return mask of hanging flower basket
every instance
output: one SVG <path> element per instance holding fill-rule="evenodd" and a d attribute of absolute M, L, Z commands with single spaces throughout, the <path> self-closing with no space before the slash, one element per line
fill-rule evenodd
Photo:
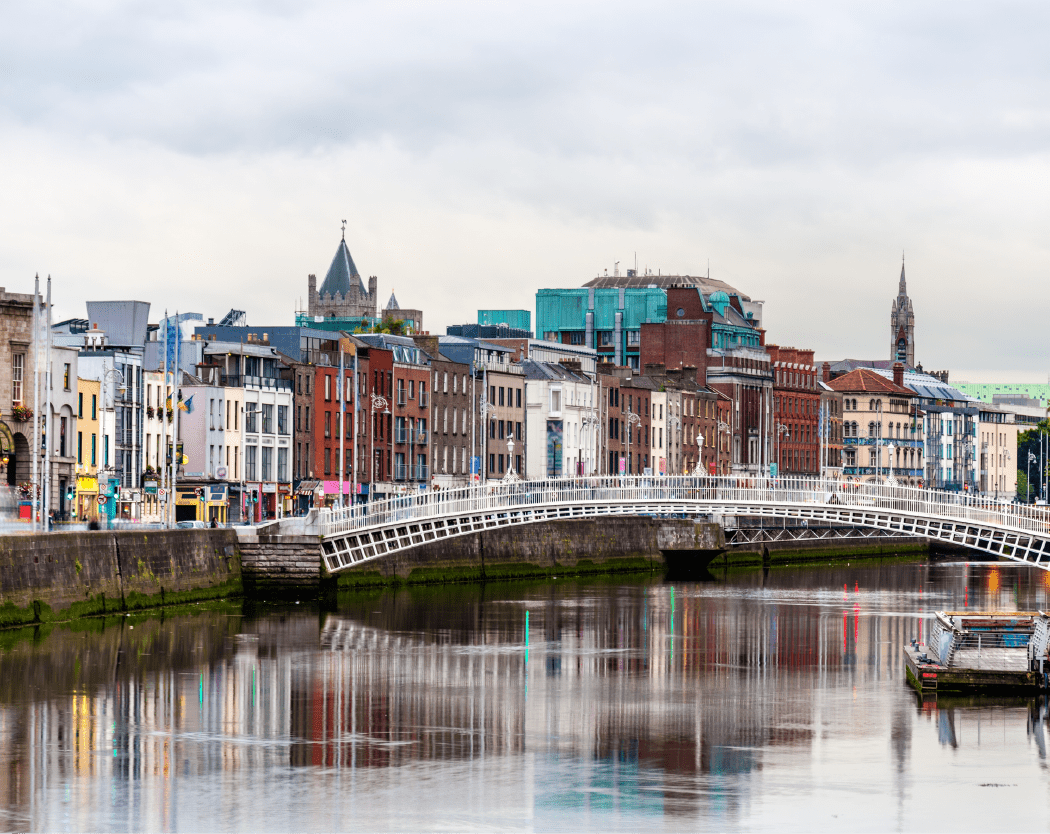
<path fill-rule="evenodd" d="M 12 415 L 17 422 L 29 422 L 33 417 L 33 410 L 27 406 L 21 405 L 17 405 L 12 410 Z"/>
<path fill-rule="evenodd" d="M 147 406 L 146 411 L 148 418 L 153 418 L 155 415 L 155 410 L 153 406 Z"/>

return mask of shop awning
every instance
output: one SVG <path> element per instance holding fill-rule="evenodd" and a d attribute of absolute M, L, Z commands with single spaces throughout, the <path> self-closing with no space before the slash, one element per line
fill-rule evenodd
<path fill-rule="evenodd" d="M 317 487 L 321 485 L 321 480 L 302 480 L 298 488 L 297 494 L 302 495 L 310 495 L 314 493 Z"/>

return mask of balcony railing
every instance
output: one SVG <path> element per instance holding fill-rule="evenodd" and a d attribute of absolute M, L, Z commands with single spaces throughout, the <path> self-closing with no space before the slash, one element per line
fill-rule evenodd
<path fill-rule="evenodd" d="M 394 479 L 398 481 L 410 480 L 412 467 L 406 464 L 400 463 L 394 464 Z"/>
<path fill-rule="evenodd" d="M 409 431 L 404 427 L 396 427 L 394 433 L 394 441 L 399 444 L 407 444 L 409 441 Z"/>
<path fill-rule="evenodd" d="M 419 430 L 416 432 L 415 443 L 418 445 L 426 445 L 427 441 L 427 430 Z"/>
<path fill-rule="evenodd" d="M 426 481 L 428 478 L 429 469 L 427 465 L 416 465 L 413 469 L 413 479 L 419 481 Z"/>
<path fill-rule="evenodd" d="M 235 387 L 240 388 L 249 386 L 263 388 L 271 388 L 291 391 L 293 387 L 292 381 L 278 378 L 246 375 L 236 375 L 220 374 L 220 385 L 226 387 Z"/>
<path fill-rule="evenodd" d="M 422 408 L 428 406 L 429 397 L 426 392 L 420 392 L 419 399 L 419 406 Z"/>
<path fill-rule="evenodd" d="M 397 406 L 405 406 L 407 401 L 406 393 L 406 389 L 398 389 L 397 394 Z"/>

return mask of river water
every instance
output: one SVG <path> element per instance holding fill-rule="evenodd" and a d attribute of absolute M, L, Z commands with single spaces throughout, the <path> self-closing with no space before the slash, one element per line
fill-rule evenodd
<path fill-rule="evenodd" d="M 890 562 L 717 574 L 701 582 L 669 582 L 662 577 L 452 586 L 344 596 L 333 612 L 297 604 L 272 607 L 217 603 L 166 614 L 87 620 L 45 631 L 0 632 L 0 828 L 37 830 L 576 830 L 580 829 L 1046 831 L 1050 824 L 1046 713 L 1041 700 L 920 700 L 905 684 L 901 648 L 937 609 L 1047 610 L 1048 573 L 1022 566 Z"/>

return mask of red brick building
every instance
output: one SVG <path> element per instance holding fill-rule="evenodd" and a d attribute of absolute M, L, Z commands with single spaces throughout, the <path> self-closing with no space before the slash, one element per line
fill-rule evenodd
<path fill-rule="evenodd" d="M 779 471 L 785 474 L 819 475 L 820 471 L 820 440 L 818 430 L 821 399 L 820 375 L 814 363 L 814 351 L 766 344 L 766 348 L 772 364 L 773 374 L 773 440 Z"/>

